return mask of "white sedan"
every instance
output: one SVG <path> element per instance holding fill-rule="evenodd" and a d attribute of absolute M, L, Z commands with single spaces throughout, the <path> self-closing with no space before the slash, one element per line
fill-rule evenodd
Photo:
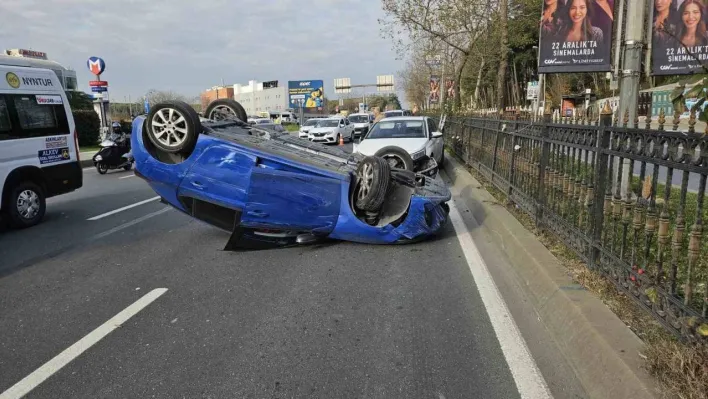
<path fill-rule="evenodd" d="M 330 118 L 320 119 L 316 125 L 308 131 L 308 139 L 315 142 L 338 143 L 341 138 L 350 142 L 353 141 L 353 135 L 354 129 L 353 125 L 347 118 L 339 117 L 332 117 Z"/>
<path fill-rule="evenodd" d="M 308 138 L 308 134 L 311 129 L 315 127 L 320 120 L 322 120 L 322 118 L 310 118 L 302 124 L 300 128 L 299 127 L 298 136 L 300 138 Z"/>
<path fill-rule="evenodd" d="M 431 118 L 427 117 L 404 116 L 398 117 L 385 118 L 376 123 L 358 144 L 354 144 L 354 152 L 369 156 L 380 156 L 386 158 L 392 167 L 419 172 L 423 172 L 442 167 L 444 160 L 444 147 L 443 136 Z M 431 166 L 430 160 L 434 160 Z"/>

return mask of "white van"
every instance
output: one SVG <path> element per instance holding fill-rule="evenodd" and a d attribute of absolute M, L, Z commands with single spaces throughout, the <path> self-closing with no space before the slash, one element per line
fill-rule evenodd
<path fill-rule="evenodd" d="M 0 65 L 0 217 L 7 220 L 11 227 L 24 228 L 38 224 L 44 216 L 47 198 L 73 191 L 83 186 L 83 175 L 79 157 L 78 139 L 72 114 L 66 95 L 56 74 L 49 69 L 4 65 Z"/>

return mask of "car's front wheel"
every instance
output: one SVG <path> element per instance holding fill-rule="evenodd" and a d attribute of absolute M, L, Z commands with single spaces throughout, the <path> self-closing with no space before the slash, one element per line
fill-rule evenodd
<path fill-rule="evenodd" d="M 189 154 L 193 150 L 202 127 L 198 115 L 191 106 L 181 101 L 170 101 L 156 104 L 150 111 L 147 117 L 147 131 L 149 140 L 160 150 L 170 154 Z"/>
<path fill-rule="evenodd" d="M 390 181 L 390 167 L 388 163 L 385 159 L 378 157 L 365 157 L 359 164 L 356 171 L 357 180 L 356 205 L 361 210 L 372 212 L 377 212 L 383 204 L 387 193 Z"/>
<path fill-rule="evenodd" d="M 33 226 L 39 223 L 43 219 L 46 209 L 46 198 L 43 189 L 36 183 L 29 181 L 24 181 L 17 185 L 10 193 L 4 206 L 6 210 L 11 227 L 19 229 Z"/>

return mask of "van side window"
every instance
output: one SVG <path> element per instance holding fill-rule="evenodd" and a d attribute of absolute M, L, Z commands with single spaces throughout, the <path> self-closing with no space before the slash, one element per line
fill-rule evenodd
<path fill-rule="evenodd" d="M 9 138 L 12 127 L 10 120 L 9 113 L 6 101 L 4 97 L 0 96 L 0 140 Z"/>
<path fill-rule="evenodd" d="M 12 95 L 5 95 L 10 119 L 14 127 L 6 139 L 18 139 L 69 134 L 69 127 L 63 104 L 39 104 L 35 96 L 26 94 Z"/>

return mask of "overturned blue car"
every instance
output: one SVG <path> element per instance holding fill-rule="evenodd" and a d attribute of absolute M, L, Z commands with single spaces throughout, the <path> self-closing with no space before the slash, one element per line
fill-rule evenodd
<path fill-rule="evenodd" d="M 248 125 L 243 107 L 235 100 L 222 99 L 211 102 L 202 119 L 187 103 L 173 101 L 156 104 L 148 114 L 135 118 L 131 138 L 136 174 L 147 182 L 164 201 L 185 214 L 232 233 L 225 250 L 270 248 L 305 244 L 331 239 L 373 244 L 387 244 L 416 242 L 438 233 L 447 221 L 451 194 L 444 184 L 431 178 L 407 170 L 393 169 L 385 159 L 352 154 L 316 143 L 305 142 L 285 132 Z"/>

